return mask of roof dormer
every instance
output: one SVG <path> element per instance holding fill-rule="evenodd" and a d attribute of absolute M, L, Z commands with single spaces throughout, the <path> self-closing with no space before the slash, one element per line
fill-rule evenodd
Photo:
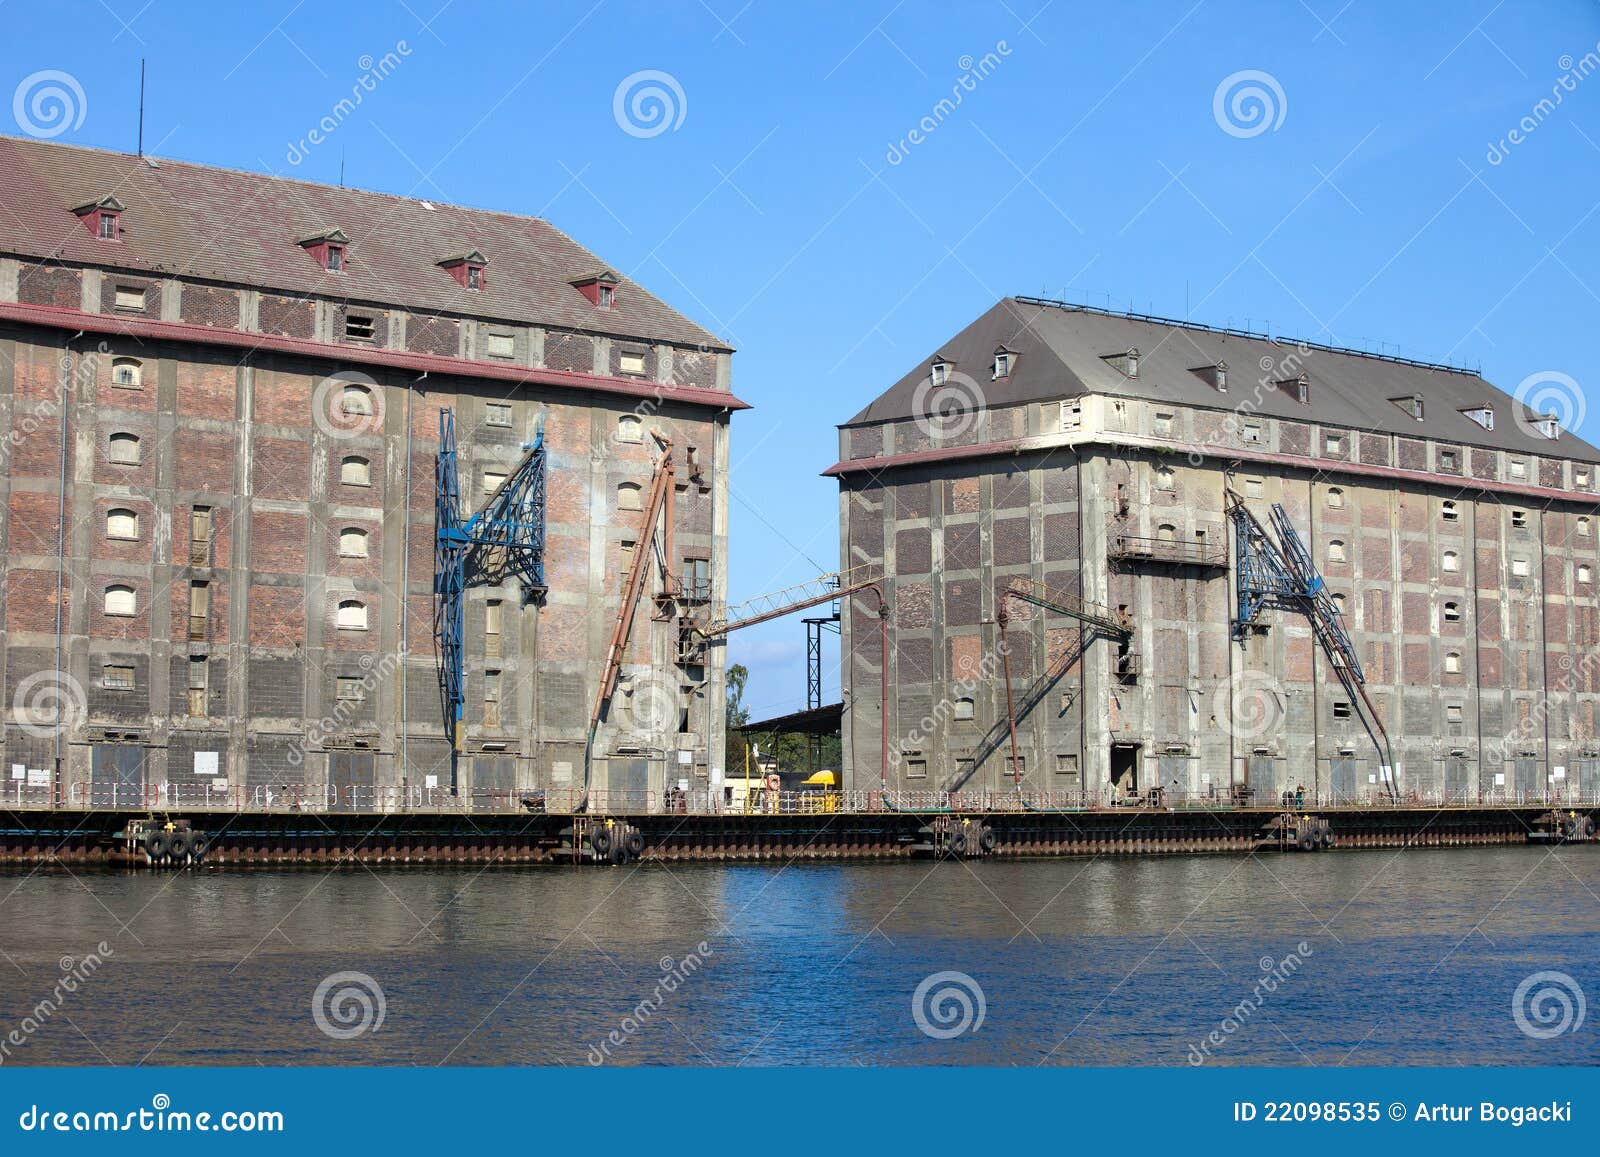
<path fill-rule="evenodd" d="M 92 235 L 102 240 L 121 241 L 121 217 L 126 207 L 114 196 L 109 195 L 96 201 L 86 203 L 71 210 L 79 218 Z"/>
<path fill-rule="evenodd" d="M 1136 347 L 1131 347 L 1124 352 L 1101 356 L 1103 360 L 1128 379 L 1138 379 L 1140 353 Z"/>
<path fill-rule="evenodd" d="M 1391 402 L 1399 407 L 1415 420 L 1419 422 L 1424 421 L 1424 402 L 1420 393 L 1390 398 Z"/>
<path fill-rule="evenodd" d="M 1495 412 L 1491 404 L 1485 403 L 1478 406 L 1470 407 L 1460 410 L 1462 414 L 1485 430 L 1492 431 L 1495 427 Z"/>
<path fill-rule="evenodd" d="M 1220 393 L 1226 393 L 1228 389 L 1228 382 L 1227 378 L 1228 368 L 1225 362 L 1220 361 L 1212 365 L 1208 365 L 1191 368 L 1190 372 L 1195 374 Z"/>
<path fill-rule="evenodd" d="M 929 380 L 932 385 L 941 385 L 947 382 L 954 363 L 942 355 L 936 355 L 930 363 Z"/>
<path fill-rule="evenodd" d="M 1309 404 L 1309 378 L 1304 373 L 1294 377 L 1278 380 L 1275 384 L 1279 389 L 1292 399 L 1300 404 L 1305 405 Z"/>
<path fill-rule="evenodd" d="M 479 250 L 474 249 L 465 253 L 450 257 L 437 263 L 455 278 L 462 287 L 470 291 L 480 291 L 486 284 L 486 260 Z"/>
<path fill-rule="evenodd" d="M 992 378 L 996 380 L 1007 378 L 1011 375 L 1017 359 L 1017 352 L 1001 344 L 994 350 L 992 369 Z"/>
<path fill-rule="evenodd" d="M 320 234 L 303 239 L 299 242 L 300 246 L 308 252 L 321 268 L 329 272 L 342 273 L 346 270 L 346 249 L 351 240 L 339 229 L 335 228 Z"/>
<path fill-rule="evenodd" d="M 574 280 L 571 284 L 591 302 L 596 308 L 609 310 L 615 307 L 619 279 L 612 271 L 604 270 Z"/>

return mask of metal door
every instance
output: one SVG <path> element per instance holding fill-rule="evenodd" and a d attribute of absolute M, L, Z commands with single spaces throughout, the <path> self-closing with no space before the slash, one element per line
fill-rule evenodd
<path fill-rule="evenodd" d="M 1446 803 L 1458 805 L 1475 802 L 1474 795 L 1471 791 L 1468 773 L 1468 764 L 1466 759 L 1461 757 L 1447 757 L 1444 762 L 1444 797 Z"/>
<path fill-rule="evenodd" d="M 502 810 L 508 805 L 515 790 L 515 757 L 506 755 L 476 755 L 473 761 L 472 806 L 478 810 Z"/>
<path fill-rule="evenodd" d="M 329 783 L 331 800 L 328 810 L 335 811 L 368 810 L 374 806 L 373 789 L 375 778 L 375 755 L 368 752 L 334 751 L 329 754 Z"/>
<path fill-rule="evenodd" d="M 1187 756 L 1174 754 L 1164 754 L 1159 757 L 1160 784 L 1167 802 L 1172 803 L 1185 801 L 1190 792 L 1190 761 Z"/>
<path fill-rule="evenodd" d="M 1251 755 L 1247 761 L 1247 786 L 1252 792 L 1251 802 L 1256 806 L 1275 806 L 1279 804 L 1275 760 L 1271 755 Z"/>
<path fill-rule="evenodd" d="M 1543 799 L 1545 786 L 1539 779 L 1539 761 L 1535 759 L 1519 758 L 1514 762 L 1515 790 L 1523 800 Z"/>
<path fill-rule="evenodd" d="M 1358 777 L 1358 762 L 1354 756 L 1340 756 L 1330 759 L 1330 783 L 1333 801 L 1337 804 L 1347 804 L 1357 800 L 1360 789 Z"/>
<path fill-rule="evenodd" d="M 91 805 L 97 807 L 127 808 L 144 806 L 144 748 L 133 745 L 97 745 L 93 748 L 91 771 Z"/>

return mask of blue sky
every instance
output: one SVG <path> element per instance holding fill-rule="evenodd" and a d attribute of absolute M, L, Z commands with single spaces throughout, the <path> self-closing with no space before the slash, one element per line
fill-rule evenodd
<path fill-rule="evenodd" d="M 386 3 L 209 5 L 133 0 L 27 6 L 4 5 L 10 43 L 0 96 L 42 69 L 69 73 L 83 90 L 82 121 L 55 139 L 102 147 L 134 147 L 139 59 L 149 59 L 145 146 L 156 155 L 336 182 L 390 192 L 541 215 L 737 346 L 735 390 L 757 408 L 735 419 L 730 598 L 739 600 L 837 566 L 837 487 L 817 474 L 835 459 L 835 427 L 1002 295 L 1027 292 L 1144 310 L 1429 358 L 1471 362 L 1506 390 L 1535 372 L 1563 372 L 1585 390 L 1600 377 L 1593 335 L 1600 290 L 1600 75 L 1586 75 L 1600 44 L 1600 6 L 1589 1 L 1398 3 L 1377 0 L 1099 5 L 1039 0 L 801 5 L 765 0 L 641 4 L 615 0 L 517 6 L 425 0 Z M 729 655 L 753 668 L 750 701 L 759 714 L 803 705 L 804 632 L 797 618 L 734 636 Z M 616 118 L 613 98 L 624 79 L 646 69 L 670 74 L 672 126 Z M 393 52 L 398 62 L 319 146 L 295 149 L 374 62 Z M 1268 96 L 1270 124 L 1229 116 L 1229 94 L 1253 85 Z M 973 68 L 983 71 L 947 116 L 933 110 Z M 1600 437 L 1600 406 L 1586 408 L 1579 432 Z M 0 131 L 17 132 L 16 107 L 0 104 Z M 908 133 L 927 115 L 937 126 L 908 148 Z"/>

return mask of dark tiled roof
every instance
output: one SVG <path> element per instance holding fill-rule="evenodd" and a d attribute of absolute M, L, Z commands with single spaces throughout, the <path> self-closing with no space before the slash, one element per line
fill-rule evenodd
<path fill-rule="evenodd" d="M 167 160 L 149 163 L 134 156 L 20 138 L 0 137 L 0 253 L 240 284 L 310 296 L 354 300 L 408 309 L 542 325 L 727 350 L 731 347 L 623 277 L 612 310 L 598 310 L 570 283 L 605 266 L 601 260 L 542 219 L 405 198 Z M 126 206 L 121 242 L 100 241 L 91 235 L 71 209 L 113 195 Z M 346 273 L 336 274 L 320 269 L 298 242 L 337 229 L 350 235 Z M 438 262 L 476 248 L 490 263 L 484 290 L 468 292 Z"/>
<path fill-rule="evenodd" d="M 1524 429 L 1513 415 L 1538 416 L 1475 373 L 1344 350 L 1310 347 L 1301 352 L 1294 342 L 1028 299 L 1005 298 L 939 349 L 956 371 L 973 379 L 989 408 L 1089 394 L 1130 397 L 1226 411 L 1245 405 L 1264 416 L 1600 463 L 1600 451 L 1566 430 L 1554 441 Z M 924 361 L 844 425 L 855 426 L 911 417 L 930 369 Z M 1309 404 L 1302 404 L 1271 383 L 1301 372 L 1309 379 Z M 1104 358 L 1134 348 L 1141 352 L 1137 379 L 1128 379 Z M 1222 395 L 1193 370 L 1221 362 L 1228 364 L 1229 391 Z M 993 354 L 1002 345 L 1016 353 L 1010 377 L 991 381 Z M 1496 412 L 1495 430 L 1486 430 L 1460 411 L 1488 403 Z M 1424 421 L 1418 421 L 1389 399 L 1411 395 L 1422 397 Z"/>

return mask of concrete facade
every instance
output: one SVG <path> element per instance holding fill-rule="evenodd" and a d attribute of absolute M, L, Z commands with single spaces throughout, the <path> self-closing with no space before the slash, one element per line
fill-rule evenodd
<path fill-rule="evenodd" d="M 1381 791 L 1378 752 L 1302 616 L 1269 610 L 1241 642 L 1234 639 L 1233 549 L 1223 490 L 1234 490 L 1264 520 L 1271 503 L 1283 503 L 1340 603 L 1393 748 L 1401 791 L 1473 801 L 1534 798 L 1553 786 L 1600 792 L 1600 654 L 1594 449 L 1564 434 L 1526 452 L 1439 439 L 1419 420 L 1417 436 L 1316 420 L 1315 366 L 1303 415 L 1249 403 L 1256 377 L 1253 353 L 1229 397 L 1204 407 L 1161 398 L 1165 385 L 1093 385 L 1063 370 L 1054 391 L 1042 381 L 1027 401 L 985 406 L 989 365 L 940 356 L 983 385 L 957 420 L 922 414 L 854 422 L 840 430 L 841 548 L 845 566 L 883 565 L 893 607 L 888 704 L 882 702 L 875 602 L 856 597 L 844 619 L 845 755 L 849 786 L 878 787 L 880 726 L 889 728 L 888 786 L 894 790 L 1011 789 L 1013 772 L 997 620 L 1002 592 L 1023 578 L 1129 616 L 1134 628 L 1129 645 L 1081 631 L 1078 621 L 1012 600 L 1007 638 L 1024 789 L 1106 797 L 1112 787 L 1227 799 L 1233 785 L 1251 786 L 1260 801 L 1302 786 L 1315 798 L 1361 799 Z M 1513 400 L 1466 374 L 1492 403 L 1510 423 Z M 1009 349 L 1028 345 L 1012 331 Z"/>
<path fill-rule="evenodd" d="M 542 424 L 549 453 L 545 600 L 525 606 L 515 585 L 470 588 L 466 601 L 467 724 L 457 784 L 464 795 L 543 788 L 581 792 L 588 718 L 641 515 L 635 496 L 647 492 L 660 455 L 651 432 L 671 438 L 677 465 L 674 576 L 701 570 L 710 586 L 663 603 L 654 566 L 634 624 L 619 687 L 595 740 L 591 787 L 657 800 L 681 778 L 705 788 L 722 756 L 724 714 L 721 666 L 679 663 L 680 617 L 713 614 L 725 593 L 729 434 L 731 353 L 724 344 L 665 339 L 653 324 L 630 336 L 614 314 L 594 331 L 546 322 L 541 300 L 526 300 L 522 321 L 407 306 L 405 300 L 355 299 L 125 267 L 109 252 L 103 266 L 10 253 L 0 255 L 0 549 L 5 792 L 81 804 L 114 802 L 189 803 L 215 793 L 297 792 L 359 806 L 404 806 L 449 790 L 452 772 L 433 637 L 434 484 L 441 409 L 455 411 L 463 505 L 475 509 Z M 79 228 L 63 203 L 64 230 Z"/>

